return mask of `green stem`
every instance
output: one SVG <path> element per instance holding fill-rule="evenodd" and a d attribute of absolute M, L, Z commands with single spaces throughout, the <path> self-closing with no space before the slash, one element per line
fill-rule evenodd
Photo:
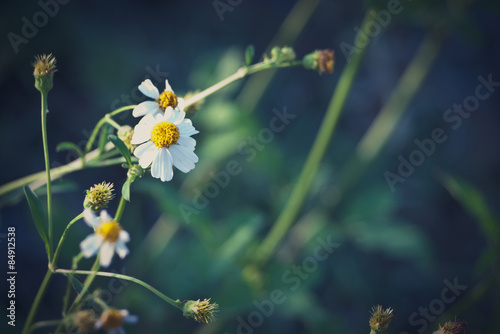
<path fill-rule="evenodd" d="M 105 114 L 105 116 L 99 120 L 94 129 L 86 145 L 85 149 L 85 153 L 89 152 L 90 151 L 97 136 L 101 128 L 105 123 L 109 123 L 110 117 L 118 114 L 124 111 L 129 110 L 135 108 L 136 105 L 128 105 L 115 110 L 107 114 Z"/>
<path fill-rule="evenodd" d="M 57 261 L 64 242 L 71 226 L 76 222 L 82 218 L 83 218 L 83 212 L 82 212 L 72 220 L 69 222 L 64 231 L 60 239 L 57 247 L 50 265 L 50 269 L 54 270 L 57 265 Z"/>
<path fill-rule="evenodd" d="M 359 180 L 362 173 L 368 166 L 378 155 L 393 132 L 409 104 L 413 99 L 430 71 L 439 53 L 442 37 L 440 34 L 433 31 L 428 33 L 419 47 L 411 62 L 402 75 L 396 87 L 393 91 L 389 99 L 377 116 L 368 130 L 361 140 L 357 147 L 354 155 L 348 161 L 343 169 L 343 171 L 339 186 L 341 193 L 351 187 L 356 180 Z"/>
<path fill-rule="evenodd" d="M 115 215 L 115 220 L 118 224 L 121 219 L 126 203 L 125 197 L 121 196 L 118 208 Z"/>
<path fill-rule="evenodd" d="M 62 320 L 49 320 L 47 321 L 41 321 L 34 324 L 33 325 L 30 330 L 31 332 L 37 329 L 45 327 L 57 326 L 61 324 Z"/>
<path fill-rule="evenodd" d="M 49 269 L 48 269 L 46 274 L 39 289 L 28 315 L 26 321 L 22 330 L 22 334 L 26 334 L 30 333 L 31 324 L 32 324 L 40 306 L 40 304 L 46 291 L 52 276 L 53 272 Z"/>
<path fill-rule="evenodd" d="M 74 275 L 73 271 L 69 276 L 65 295 L 63 299 L 63 303 L 62 314 L 64 317 L 68 308 L 70 295 L 71 291 L 72 281 Z M 72 266 L 72 271 L 76 270 L 78 266 L 79 261 L 83 258 L 83 253 L 80 252 L 77 256 L 73 257 Z"/>
<path fill-rule="evenodd" d="M 52 256 L 53 238 L 52 213 L 52 205 L 51 186 L 51 182 L 49 156 L 48 144 L 47 135 L 47 115 L 48 111 L 47 98 L 48 92 L 41 91 L 41 117 L 42 135 L 43 145 L 45 164 L 45 169 L 47 181 L 47 200 L 48 222 L 48 232 L 49 254 L 48 253 L 49 260 Z"/>
<path fill-rule="evenodd" d="M 290 62 L 278 64 L 271 62 L 261 62 L 248 67 L 242 67 L 236 72 L 232 75 L 221 81 L 215 84 L 201 92 L 193 96 L 185 101 L 185 106 L 187 107 L 201 100 L 219 90 L 234 82 L 247 76 L 267 69 L 300 66 L 303 64 L 302 61 L 293 61 L 295 62 Z"/>
<path fill-rule="evenodd" d="M 89 272 L 91 273 L 84 282 L 82 290 L 80 292 L 75 299 L 68 311 L 68 313 L 72 313 L 81 301 L 87 291 L 95 278 L 97 271 L 100 267 L 100 257 L 99 253 L 98 253 L 95 261 L 90 271 Z M 73 273 L 77 273 L 77 271 L 73 271 Z"/>
<path fill-rule="evenodd" d="M 172 299 L 162 293 L 150 285 L 138 279 L 126 275 L 108 272 L 97 272 L 82 270 L 74 270 L 58 269 L 54 272 L 65 274 L 70 273 L 86 275 L 90 275 L 106 277 L 115 278 L 121 279 L 133 282 L 147 289 L 171 305 L 176 307 L 182 310 L 182 306 L 178 306 L 180 302 Z"/>
<path fill-rule="evenodd" d="M 320 163 L 328 146 L 338 120 L 348 95 L 362 59 L 365 49 L 364 48 L 359 52 L 353 54 L 351 60 L 345 68 L 340 78 L 329 105 L 328 109 L 315 140 L 312 148 L 303 167 L 298 180 L 293 189 L 289 199 L 285 207 L 279 216 L 276 222 L 257 250 L 255 256 L 255 260 L 259 265 L 263 265 L 267 262 L 274 251 L 292 225 L 302 205 Z M 367 14 L 363 22 L 361 30 L 374 20 L 373 16 Z"/>
<path fill-rule="evenodd" d="M 106 122 L 112 126 L 116 129 L 119 130 L 121 126 L 115 121 L 109 117 L 106 117 Z"/>

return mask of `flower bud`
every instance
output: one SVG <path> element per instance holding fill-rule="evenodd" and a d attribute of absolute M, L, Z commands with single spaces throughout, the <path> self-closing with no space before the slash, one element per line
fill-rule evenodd
<path fill-rule="evenodd" d="M 377 307 L 372 307 L 371 317 L 369 321 L 370 326 L 371 330 L 370 334 L 387 334 L 389 327 L 391 322 L 394 317 L 392 313 L 394 311 L 390 308 L 383 310 L 382 306 L 378 305 Z"/>
<path fill-rule="evenodd" d="M 114 198 L 113 190 L 114 191 L 112 183 L 107 183 L 103 182 L 99 184 L 96 184 L 88 190 L 84 202 L 84 207 L 93 211 L 97 212 L 107 207 L 107 203 Z"/>
<path fill-rule="evenodd" d="M 43 93 L 47 93 L 53 86 L 53 74 L 57 71 L 56 66 L 56 58 L 52 56 L 52 54 L 47 55 L 43 54 L 35 57 L 35 62 L 33 63 L 34 69 L 33 74 L 35 78 L 35 85 L 36 89 Z"/>
<path fill-rule="evenodd" d="M 271 53 L 271 58 L 267 60 L 269 61 L 277 63 L 275 64 L 280 64 L 294 61 L 296 58 L 295 52 L 294 52 L 293 48 L 287 46 L 283 47 L 277 47 L 277 46 L 272 48 Z"/>
<path fill-rule="evenodd" d="M 134 132 L 132 127 L 128 125 L 123 125 L 118 129 L 117 134 L 118 138 L 122 141 L 131 152 L 135 149 L 136 145 L 131 144 L 132 137 Z"/>
<path fill-rule="evenodd" d="M 186 318 L 194 318 L 198 322 L 203 323 L 201 322 L 207 323 L 211 322 L 215 320 L 215 314 L 218 309 L 218 304 L 215 303 L 211 304 L 209 299 L 205 299 L 202 301 L 199 300 L 195 301 L 190 300 L 185 302 L 184 301 L 183 314 Z"/>
<path fill-rule="evenodd" d="M 440 324 L 438 331 L 435 331 L 434 334 L 465 334 L 466 332 L 467 324 L 465 321 L 459 320 L 455 320 L 457 321 L 450 321 L 446 323 L 442 326 Z"/>
<path fill-rule="evenodd" d="M 95 325 L 98 319 L 96 317 L 94 311 L 90 310 L 81 310 L 75 314 L 73 318 L 73 322 L 77 328 L 78 329 L 78 333 L 88 333 L 95 332 Z"/>
<path fill-rule="evenodd" d="M 141 178 L 143 175 L 145 171 L 139 164 L 133 164 L 129 169 L 127 173 L 127 176 L 133 183 L 137 178 Z"/>
<path fill-rule="evenodd" d="M 305 56 L 303 60 L 303 64 L 306 69 L 310 69 L 318 71 L 321 74 L 326 73 L 330 74 L 333 73 L 334 65 L 335 61 L 334 52 L 333 50 L 326 49 L 324 50 L 317 50 Z"/>

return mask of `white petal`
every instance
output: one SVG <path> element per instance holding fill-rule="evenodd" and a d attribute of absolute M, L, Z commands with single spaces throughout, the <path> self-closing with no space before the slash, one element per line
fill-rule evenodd
<path fill-rule="evenodd" d="M 182 110 L 177 112 L 177 116 L 173 122 L 173 123 L 177 125 L 178 124 L 183 120 L 184 120 L 185 116 L 185 112 Z"/>
<path fill-rule="evenodd" d="M 129 249 L 127 247 L 123 242 L 119 241 L 116 244 L 116 252 L 119 256 L 121 259 L 125 258 L 128 253 L 129 253 Z"/>
<path fill-rule="evenodd" d="M 127 231 L 123 230 L 121 230 L 119 234 L 119 240 L 123 242 L 128 242 L 130 239 L 129 233 Z"/>
<path fill-rule="evenodd" d="M 124 322 L 130 324 L 134 324 L 138 322 L 138 316 L 136 315 L 128 315 L 123 318 L 123 320 Z"/>
<path fill-rule="evenodd" d="M 190 136 L 199 133 L 199 131 L 194 128 L 192 124 L 191 120 L 187 119 L 182 120 L 177 126 L 179 129 L 181 135 L 186 136 Z"/>
<path fill-rule="evenodd" d="M 154 178 L 160 178 L 163 182 L 172 180 L 173 174 L 172 163 L 172 158 L 170 154 L 167 149 L 163 148 L 158 150 L 158 153 L 153 162 L 151 169 L 151 173 Z"/>
<path fill-rule="evenodd" d="M 83 217 L 86 224 L 90 227 L 94 228 L 99 224 L 99 220 L 92 210 L 88 209 L 85 209 L 83 213 Z"/>
<path fill-rule="evenodd" d="M 168 91 L 174 92 L 170 85 L 168 81 L 168 78 L 165 82 L 165 90 Z"/>
<path fill-rule="evenodd" d="M 150 79 L 147 79 L 141 83 L 138 88 L 143 94 L 151 98 L 157 100 L 155 99 L 159 98 L 159 92 L 157 88 L 153 85 Z"/>
<path fill-rule="evenodd" d="M 134 154 L 139 158 L 139 163 L 143 169 L 147 168 L 150 165 L 157 155 L 158 154 L 158 150 L 152 142 L 147 142 L 150 144 L 148 149 L 142 153 L 141 157 L 134 152 Z"/>
<path fill-rule="evenodd" d="M 106 210 L 102 210 L 100 214 L 101 222 L 107 222 L 113 220 L 111 216 L 110 216 Z"/>
<path fill-rule="evenodd" d="M 148 114 L 154 114 L 157 112 L 161 112 L 161 110 L 159 107 L 158 103 L 154 101 L 145 101 L 136 106 L 133 110 L 132 115 L 135 117 L 139 117 Z"/>
<path fill-rule="evenodd" d="M 194 150 L 196 145 L 196 140 L 190 137 L 184 136 L 180 136 L 180 137 L 176 143 L 190 150 Z"/>
<path fill-rule="evenodd" d="M 182 98 L 178 98 L 178 104 L 176 109 L 178 109 L 180 111 L 184 111 L 185 107 L 185 100 Z"/>
<path fill-rule="evenodd" d="M 173 123 L 177 116 L 178 111 L 175 110 L 170 106 L 166 108 L 163 116 L 162 121 L 170 122 Z"/>
<path fill-rule="evenodd" d="M 186 173 L 195 168 L 195 165 L 193 161 L 187 156 L 186 156 L 182 150 L 180 145 L 172 145 L 169 149 L 173 159 L 173 163 L 175 167 L 185 173 Z"/>
<path fill-rule="evenodd" d="M 115 244 L 108 242 L 104 242 L 101 247 L 100 254 L 100 262 L 101 266 L 106 267 L 110 265 L 113 255 L 115 248 Z"/>
<path fill-rule="evenodd" d="M 148 115 L 144 116 L 134 128 L 134 131 L 131 142 L 133 144 L 139 144 L 150 139 L 151 133 L 154 127 L 157 123 L 155 118 L 156 117 L 151 114 L 146 114 Z"/>
<path fill-rule="evenodd" d="M 95 234 L 92 234 L 88 236 L 80 243 L 80 248 L 85 258 L 88 258 L 94 255 L 100 247 L 103 241 L 102 237 L 99 236 Z"/>

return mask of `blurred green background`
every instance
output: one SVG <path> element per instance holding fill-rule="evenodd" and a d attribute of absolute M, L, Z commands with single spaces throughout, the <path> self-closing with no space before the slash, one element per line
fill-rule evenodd
<path fill-rule="evenodd" d="M 83 146 L 98 119 L 113 109 L 146 100 L 135 88 L 148 76 L 162 90 L 166 77 L 179 95 L 203 89 L 233 73 L 244 64 L 245 46 L 254 44 L 257 61 L 270 45 L 292 45 L 299 58 L 315 49 L 332 48 L 336 53 L 335 74 L 321 76 L 300 67 L 256 74 L 212 95 L 191 118 L 200 133 L 195 136 L 200 163 L 188 175 L 175 170 L 173 182 L 163 183 L 147 175 L 132 185 L 132 203 L 126 207 L 122 225 L 131 234 L 130 255 L 122 261 L 115 257 L 111 270 L 140 278 L 176 300 L 210 298 L 221 306 L 216 324 L 199 325 L 139 286 L 98 277 L 93 286 L 103 289 L 103 300 L 139 316 L 139 324 L 124 327 L 130 333 L 367 333 L 370 307 L 378 304 L 395 309 L 391 333 L 420 333 L 437 328 L 440 316 L 467 319 L 470 333 L 499 333 L 500 319 L 498 278 L 499 226 L 499 120 L 500 92 L 494 91 L 454 130 L 443 118 L 446 110 L 474 95 L 480 76 L 500 82 L 500 4 L 496 1 L 401 1 L 401 12 L 392 16 L 385 30 L 370 40 L 335 133 L 296 222 L 267 265 L 260 272 L 247 264 L 285 205 L 311 147 L 340 75 L 348 62 L 342 46 L 353 44 L 367 8 L 386 9 L 385 1 L 220 1 L 229 7 L 222 14 L 208 1 L 83 2 L 73 1 L 61 5 L 39 30 L 14 50 L 8 33 L 23 35 L 24 18 L 31 22 L 43 6 L 35 1 L 3 1 L 0 17 L 3 37 L 0 51 L 1 131 L 2 169 L 0 184 L 43 169 L 38 92 L 34 89 L 31 62 L 38 53 L 54 53 L 59 63 L 50 95 L 48 119 L 50 158 L 55 167 L 76 158 L 66 152 L 55 153 L 57 143 L 68 140 Z M 342 185 L 357 146 L 388 99 L 430 27 L 437 25 L 444 31 L 440 54 L 378 156 L 344 189 Z M 21 192 L 1 198 L 1 253 L 6 254 L 6 227 L 17 227 L 17 331 L 21 328 L 47 267 L 46 256 Z M 114 182 L 119 190 L 126 176 L 123 168 L 118 166 L 75 172 L 54 185 L 61 192 L 54 196 L 56 237 L 60 235 L 68 221 L 81 211 L 85 189 L 102 181 Z M 415 139 L 430 138 L 434 128 L 444 128 L 448 138 L 402 183 L 397 183 L 392 192 L 383 174 L 387 172 L 397 173 L 400 155 L 407 159 L 416 148 Z M 55 275 L 36 320 L 59 318 L 66 279 Z M 82 239 L 91 232 L 82 221 L 71 230 L 58 266 L 68 269 Z M 278 110 L 296 116 L 270 140 L 258 138 Z M 222 187 L 214 181 L 232 160 L 237 162 L 242 170 Z M 446 281 L 466 286 L 453 302 L 440 302 Z M 336 243 L 335 251 L 322 261 L 313 260 L 319 239 Z M 273 305 L 272 312 L 258 309 L 274 290 L 282 292 L 283 303 Z M 115 118 L 120 124 L 136 125 L 131 113 Z M 0 282 L 2 300 L 7 301 L 5 279 Z M 198 194 L 215 194 L 204 205 Z M 119 203 L 116 199 L 108 208 L 113 213 Z M 180 208 L 191 208 L 188 220 Z M 80 262 L 88 268 L 94 259 Z M 1 326 L 9 333 L 4 317 Z M 421 309 L 431 308 L 427 317 Z"/>

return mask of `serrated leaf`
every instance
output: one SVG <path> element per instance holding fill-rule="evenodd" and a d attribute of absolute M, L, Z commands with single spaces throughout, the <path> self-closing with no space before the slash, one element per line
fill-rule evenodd
<path fill-rule="evenodd" d="M 126 160 L 129 166 L 131 166 L 132 162 L 130 152 L 123 141 L 116 136 L 114 135 L 109 135 L 108 138 L 115 146 Z"/>
<path fill-rule="evenodd" d="M 128 178 L 124 184 L 123 183 L 122 190 L 122 196 L 123 196 L 125 200 L 130 201 L 130 190 L 131 180 L 129 179 Z"/>
<path fill-rule="evenodd" d="M 75 153 L 76 155 L 82 159 L 84 158 L 84 155 L 80 148 L 75 144 L 71 142 L 60 142 L 56 147 L 56 151 L 59 152 L 65 150 L 71 151 Z"/>
<path fill-rule="evenodd" d="M 245 56 L 246 66 L 250 66 L 253 60 L 255 54 L 255 50 L 253 45 L 248 45 L 245 52 Z"/>
<path fill-rule="evenodd" d="M 47 236 L 45 231 L 45 227 L 47 224 L 46 217 L 43 210 L 42 205 L 37 195 L 33 192 L 29 186 L 25 186 L 24 189 L 25 195 L 27 199 L 34 222 L 39 234 L 44 242 L 48 251 L 49 245 Z"/>

